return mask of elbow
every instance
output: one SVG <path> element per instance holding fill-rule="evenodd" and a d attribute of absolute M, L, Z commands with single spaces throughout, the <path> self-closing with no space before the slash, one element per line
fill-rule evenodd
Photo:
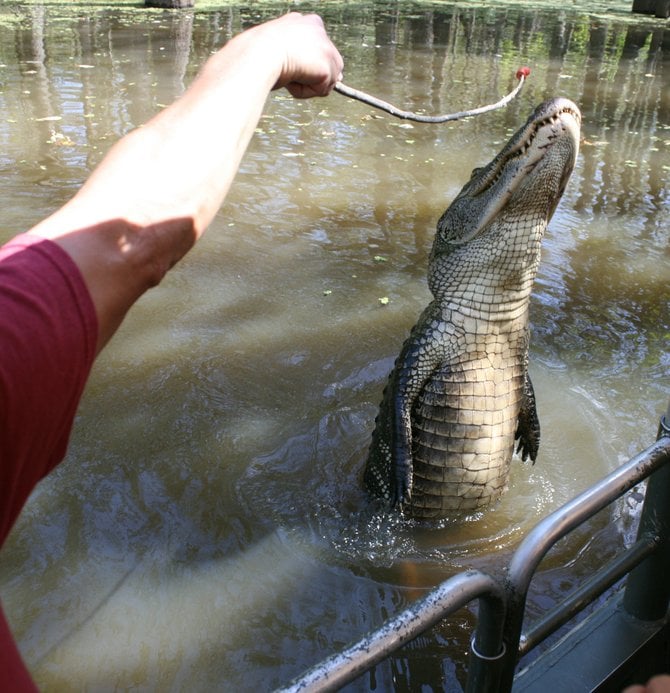
<path fill-rule="evenodd" d="M 178 219 L 168 219 L 145 227 L 129 225 L 127 231 L 118 237 L 118 250 L 123 262 L 127 267 L 128 274 L 139 280 L 139 293 L 156 286 L 161 282 L 167 273 L 194 245 L 199 234 L 193 218 L 186 217 Z"/>

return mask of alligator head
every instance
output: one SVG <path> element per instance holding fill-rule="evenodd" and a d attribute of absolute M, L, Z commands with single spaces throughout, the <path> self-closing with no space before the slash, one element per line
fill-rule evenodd
<path fill-rule="evenodd" d="M 436 250 L 443 249 L 468 242 L 478 235 L 511 204 L 513 208 L 521 208 L 525 216 L 531 213 L 541 214 L 546 221 L 551 217 L 570 177 L 578 150 L 581 118 L 579 110 L 575 104 L 565 98 L 555 98 L 540 104 L 500 152 L 487 166 L 473 170 L 471 178 L 439 220 L 437 227 Z"/>
<path fill-rule="evenodd" d="M 540 104 L 494 159 L 486 166 L 473 171 L 470 179 L 439 220 L 431 254 L 428 277 L 430 288 L 436 296 L 452 291 L 457 295 L 467 295 L 467 288 L 483 280 L 483 285 L 490 285 L 494 275 L 498 275 L 498 288 L 502 290 L 515 283 L 529 292 L 539 261 L 540 243 L 548 223 L 565 189 L 578 153 L 581 116 L 576 104 L 564 98 L 555 98 Z M 477 257 L 477 269 L 470 263 L 460 266 L 464 254 L 469 258 Z M 439 268 L 447 265 L 451 274 L 448 280 Z M 497 300 L 504 302 L 504 296 L 499 294 Z"/>

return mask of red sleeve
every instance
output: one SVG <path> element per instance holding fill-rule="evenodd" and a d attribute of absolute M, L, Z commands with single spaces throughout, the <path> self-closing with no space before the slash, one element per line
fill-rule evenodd
<path fill-rule="evenodd" d="M 37 689 L 24 664 L 7 624 L 3 613 L 0 608 L 0 690 L 10 693 L 37 693 Z"/>
<path fill-rule="evenodd" d="M 0 248 L 0 545 L 4 540 L 25 501 L 36 484 L 61 461 L 65 454 L 71 428 L 80 397 L 94 358 L 97 335 L 97 321 L 92 301 L 81 274 L 69 255 L 53 242 L 28 235 L 21 235 Z"/>
<path fill-rule="evenodd" d="M 97 320 L 92 300 L 79 270 L 67 253 L 54 242 L 22 234 L 0 248 L 0 547 L 35 485 L 61 461 L 65 454 L 76 410 L 96 352 Z M 0 610 L 0 689 L 21 691 L 34 689 L 13 642 L 3 615 Z"/>

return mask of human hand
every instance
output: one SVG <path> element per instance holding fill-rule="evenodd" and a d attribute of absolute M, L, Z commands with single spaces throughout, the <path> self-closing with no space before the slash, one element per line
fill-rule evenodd
<path fill-rule="evenodd" d="M 670 675 L 659 675 L 653 677 L 647 682 L 646 686 L 642 685 L 634 685 L 626 688 L 622 693 L 670 693 Z"/>
<path fill-rule="evenodd" d="M 277 48 L 282 59 L 281 71 L 274 88 L 285 87 L 294 97 L 303 98 L 328 95 L 337 81 L 342 79 L 343 60 L 337 49 L 328 37 L 321 18 L 314 14 L 305 15 L 293 12 L 258 26 L 254 29 L 263 34 L 262 40 L 270 42 Z"/>

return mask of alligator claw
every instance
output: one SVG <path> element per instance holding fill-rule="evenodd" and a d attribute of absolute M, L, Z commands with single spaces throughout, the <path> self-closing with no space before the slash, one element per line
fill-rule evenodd
<path fill-rule="evenodd" d="M 523 437 L 518 440 L 515 452 L 519 455 L 524 462 L 530 457 L 533 464 L 535 463 L 535 459 L 530 452 L 526 446 Z"/>
<path fill-rule="evenodd" d="M 522 425 L 520 420 L 516 433 L 516 438 L 518 442 L 516 449 L 516 453 L 520 455 L 522 460 L 525 461 L 530 458 L 532 464 L 535 464 L 539 448 L 539 424 L 537 428 Z"/>
<path fill-rule="evenodd" d="M 411 456 L 404 451 L 398 451 L 397 456 L 393 463 L 393 479 L 394 481 L 392 495 L 393 493 L 392 506 L 401 509 L 403 505 L 410 502 L 411 498 L 412 476 L 412 461 Z"/>
<path fill-rule="evenodd" d="M 403 490 L 396 490 L 393 496 L 391 506 L 392 504 L 392 508 L 397 509 L 401 511 L 405 505 L 410 503 L 411 499 L 411 490 L 407 488 Z"/>

